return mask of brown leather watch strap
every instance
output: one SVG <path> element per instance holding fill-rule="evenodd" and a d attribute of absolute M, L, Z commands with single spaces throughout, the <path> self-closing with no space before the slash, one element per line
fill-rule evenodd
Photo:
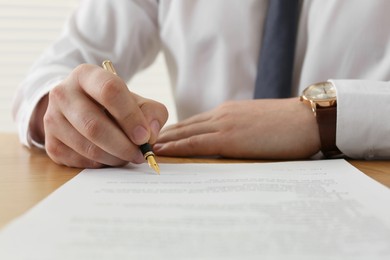
<path fill-rule="evenodd" d="M 323 107 L 317 106 L 316 111 L 316 116 L 319 129 L 320 138 L 321 146 L 321 150 L 325 157 L 329 158 L 340 155 L 341 151 L 337 148 L 336 143 L 336 133 L 337 111 L 337 106 Z"/>

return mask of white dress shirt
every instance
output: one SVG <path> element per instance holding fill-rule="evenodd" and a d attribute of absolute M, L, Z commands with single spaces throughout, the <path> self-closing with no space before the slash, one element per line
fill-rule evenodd
<path fill-rule="evenodd" d="M 87 0 L 82 2 L 67 23 L 61 36 L 37 61 L 18 91 L 14 107 L 14 113 L 22 143 L 29 145 L 33 142 L 29 136 L 28 124 L 33 110 L 39 99 L 69 74 L 71 70 L 81 63 L 101 64 L 103 60 L 110 58 L 116 66 L 119 75 L 127 81 L 136 73 L 151 64 L 160 50 L 164 52 L 170 76 L 179 120 L 213 108 L 225 101 L 249 99 L 253 97 L 262 32 L 268 1 L 264 0 L 110 0 Z M 338 102 L 337 123 L 337 147 L 349 157 L 370 159 L 390 158 L 390 86 L 388 82 L 390 78 L 390 32 L 386 29 L 390 22 L 390 0 L 359 0 L 351 1 L 329 0 L 309 0 L 302 3 L 296 49 L 292 95 L 297 97 L 307 85 L 330 79 L 336 85 Z"/>

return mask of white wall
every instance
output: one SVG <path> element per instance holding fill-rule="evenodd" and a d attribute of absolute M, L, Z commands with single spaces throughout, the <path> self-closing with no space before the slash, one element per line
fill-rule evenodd
<path fill-rule="evenodd" d="M 0 0 L 0 132 L 11 132 L 16 131 L 16 127 L 12 119 L 11 114 L 12 100 L 18 85 L 24 77 L 32 63 L 38 56 L 59 34 L 65 20 L 73 9 L 77 4 L 79 0 Z M 135 77 L 129 84 L 131 90 L 143 96 L 157 100 L 167 105 L 170 114 L 169 123 L 176 122 L 176 114 L 175 110 L 163 57 L 160 55 L 152 66 Z"/>

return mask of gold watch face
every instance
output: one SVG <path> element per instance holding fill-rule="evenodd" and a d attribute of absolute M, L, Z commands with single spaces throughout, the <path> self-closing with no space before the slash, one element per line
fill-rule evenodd
<path fill-rule="evenodd" d="M 328 82 L 323 82 L 312 85 L 311 85 L 304 90 L 302 95 L 304 99 L 311 101 L 318 102 L 327 102 L 336 101 L 336 90 L 332 83 Z"/>

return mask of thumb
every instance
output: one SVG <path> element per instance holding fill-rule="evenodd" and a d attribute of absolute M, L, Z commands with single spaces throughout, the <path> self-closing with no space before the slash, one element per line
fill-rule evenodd
<path fill-rule="evenodd" d="M 154 144 L 156 141 L 159 133 L 162 128 L 165 124 L 168 118 L 168 110 L 163 104 L 153 100 L 149 99 L 141 98 L 140 96 L 140 101 L 139 106 L 145 118 L 149 125 L 151 132 L 149 143 Z"/>

